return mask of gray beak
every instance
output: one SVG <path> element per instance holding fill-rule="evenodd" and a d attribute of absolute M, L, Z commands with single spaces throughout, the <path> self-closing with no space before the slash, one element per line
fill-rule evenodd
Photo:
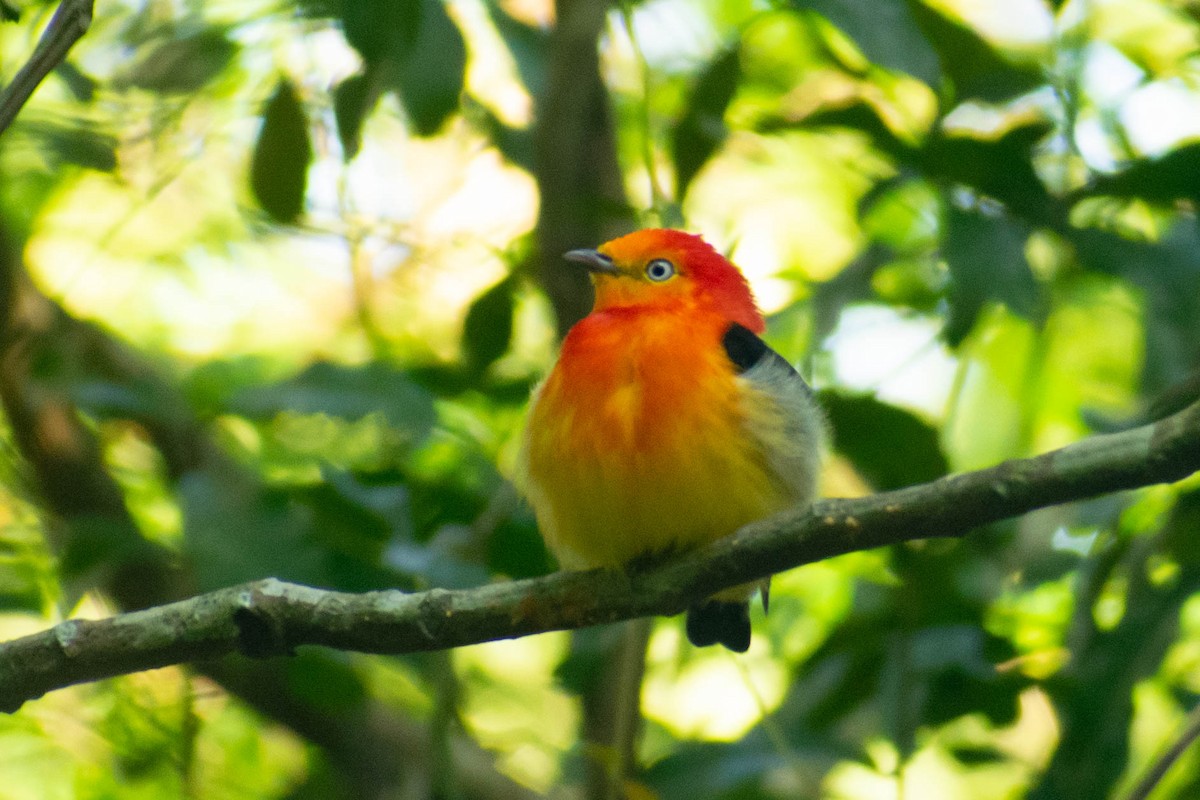
<path fill-rule="evenodd" d="M 577 249 L 566 252 L 563 259 L 581 264 L 586 269 L 591 272 L 614 275 L 619 274 L 611 258 L 591 249 Z"/>

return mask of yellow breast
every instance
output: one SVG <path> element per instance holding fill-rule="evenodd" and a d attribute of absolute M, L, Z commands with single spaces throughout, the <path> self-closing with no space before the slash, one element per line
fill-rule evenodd
<path fill-rule="evenodd" d="M 575 327 L 564 342 L 559 362 L 534 397 L 523 451 L 520 481 L 535 510 L 544 538 L 566 568 L 621 565 L 644 554 L 691 547 L 728 535 L 745 524 L 785 507 L 792 498 L 771 470 L 770 460 L 745 429 L 754 397 L 744 392 L 720 342 L 723 322 L 679 318 L 669 314 L 645 315 L 633 320 L 617 315 L 593 315 Z"/>

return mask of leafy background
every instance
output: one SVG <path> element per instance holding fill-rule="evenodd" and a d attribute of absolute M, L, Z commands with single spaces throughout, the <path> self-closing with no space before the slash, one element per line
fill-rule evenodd
<path fill-rule="evenodd" d="M 97 616 L 267 575 L 338 589 L 465 587 L 552 570 L 530 514 L 507 482 L 528 392 L 551 361 L 556 336 L 588 309 L 588 287 L 557 256 L 649 223 L 700 230 L 746 269 L 770 318 L 770 341 L 818 385 L 834 431 L 824 491 L 839 496 L 893 488 L 1030 454 L 1156 417 L 1196 394 L 1200 356 L 1200 95 L 1200 5 L 1190 0 L 810 0 L 661 0 L 613 5 L 585 0 L 153 0 L 99 3 L 93 28 L 0 140 L 0 396 L 5 412 L 0 463 L 0 635 L 9 639 L 70 615 Z M 645 720 L 626 794 L 638 798 L 1133 798 L 1148 767 L 1177 736 L 1200 693 L 1200 496 L 1190 481 L 1038 512 L 967 538 L 850 555 L 780 575 L 748 656 L 688 648 L 677 619 L 654 623 L 640 689 Z M 603 629 L 392 659 L 318 651 L 263 664 L 240 659 L 142 674 L 54 693 L 0 720 L 0 798 L 602 797 L 610 632 Z M 52 3 L 0 2 L 0 81 L 7 82 L 28 56 Z M 1153 788 L 1153 799 L 1200 797 L 1200 756 L 1193 747 Z"/>

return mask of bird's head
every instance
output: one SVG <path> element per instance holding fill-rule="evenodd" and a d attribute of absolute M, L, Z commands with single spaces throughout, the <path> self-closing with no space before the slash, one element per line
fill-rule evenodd
<path fill-rule="evenodd" d="M 605 243 L 595 250 L 570 250 L 564 257 L 585 267 L 592 275 L 596 293 L 595 310 L 602 311 L 619 308 L 662 308 L 681 307 L 714 312 L 759 334 L 766 327 L 748 285 L 739 269 L 698 236 L 672 229 L 645 229 Z"/>

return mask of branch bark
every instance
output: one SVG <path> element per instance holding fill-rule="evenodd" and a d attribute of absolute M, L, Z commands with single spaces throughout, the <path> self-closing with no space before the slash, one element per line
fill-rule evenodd
<path fill-rule="evenodd" d="M 29 60 L 18 72 L 13 81 L 0 92 L 0 135 L 8 128 L 44 78 L 64 61 L 69 50 L 86 32 L 92 22 L 94 0 L 62 0 Z"/>
<path fill-rule="evenodd" d="M 977 527 L 1035 509 L 1120 490 L 1179 480 L 1200 470 L 1200 402 L 1170 417 L 1123 433 L 1096 436 L 1048 454 L 864 498 L 827 500 L 749 525 L 730 537 L 670 561 L 635 566 L 629 570 L 558 573 L 537 579 L 493 584 L 470 590 L 381 591 L 358 594 L 329 591 L 268 579 L 98 621 L 69 620 L 43 632 L 0 644 L 0 710 L 11 711 L 53 689 L 147 669 L 241 653 L 255 658 L 287 654 L 304 644 L 364 652 L 392 654 L 440 649 L 646 616 L 679 614 L 692 602 L 727 587 L 755 581 L 775 572 L 850 552 L 921 539 L 962 537 Z"/>

